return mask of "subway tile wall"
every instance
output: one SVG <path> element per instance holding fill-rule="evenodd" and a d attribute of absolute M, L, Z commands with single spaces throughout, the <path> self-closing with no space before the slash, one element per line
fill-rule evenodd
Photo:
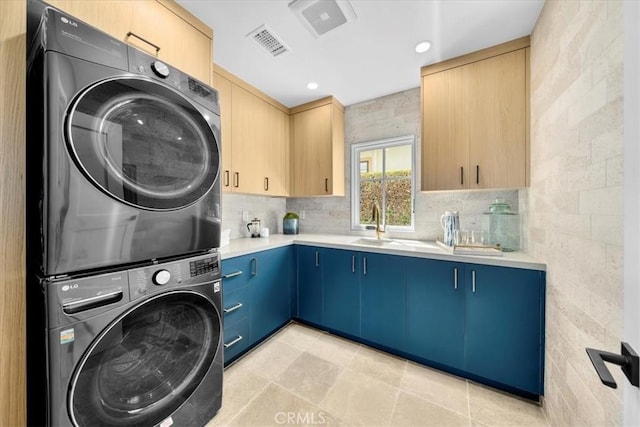
<path fill-rule="evenodd" d="M 622 3 L 618 1 L 587 1 L 546 1 L 532 34 L 531 47 L 531 182 L 529 190 L 520 190 L 520 205 L 528 204 L 528 245 L 530 254 L 547 263 L 545 412 L 552 425 L 622 425 L 622 387 L 616 390 L 602 386 L 585 352 L 585 346 L 619 352 L 622 329 L 622 84 L 623 33 Z M 626 381 L 619 368 L 610 367 L 619 385 Z"/>

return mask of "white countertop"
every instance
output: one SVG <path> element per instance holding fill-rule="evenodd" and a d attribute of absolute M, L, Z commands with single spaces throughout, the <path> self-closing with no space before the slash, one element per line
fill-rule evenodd
<path fill-rule="evenodd" d="M 546 271 L 546 265 L 536 260 L 524 252 L 506 252 L 501 256 L 462 255 L 449 253 L 434 242 L 426 242 L 418 247 L 400 244 L 389 247 L 380 247 L 353 243 L 362 237 L 355 235 L 307 234 L 289 235 L 275 234 L 265 238 L 244 238 L 231 240 L 229 244 L 219 249 L 222 259 L 226 259 L 261 251 L 295 244 L 384 254 L 406 256 L 478 264 Z"/>

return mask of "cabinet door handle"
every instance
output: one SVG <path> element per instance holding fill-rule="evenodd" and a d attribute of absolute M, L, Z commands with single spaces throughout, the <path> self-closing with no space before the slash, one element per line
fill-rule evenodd
<path fill-rule="evenodd" d="M 239 187 L 239 172 L 234 172 L 234 187 L 237 188 Z"/>
<path fill-rule="evenodd" d="M 476 184 L 479 184 L 479 165 L 476 165 Z"/>
<path fill-rule="evenodd" d="M 325 178 L 325 192 L 326 192 L 330 191 L 328 189 L 328 178 Z"/>
<path fill-rule="evenodd" d="M 138 39 L 151 46 L 155 49 L 156 53 L 156 57 L 160 49 L 161 48 L 157 45 L 134 33 L 130 31 L 130 32 L 127 33 L 127 38 L 131 37 L 132 36 Z"/>
<path fill-rule="evenodd" d="M 472 292 L 475 293 L 476 291 L 476 273 L 473 269 L 471 273 L 472 277 Z"/>
<path fill-rule="evenodd" d="M 266 177 L 264 179 L 264 190 L 267 191 L 269 190 L 269 179 L 270 178 Z"/>
<path fill-rule="evenodd" d="M 254 266 L 254 268 L 251 274 L 252 276 L 256 276 L 258 273 L 258 262 L 257 258 L 252 258 L 251 261 L 253 262 Z"/>
<path fill-rule="evenodd" d="M 230 175 L 229 170 L 225 170 L 225 175 L 224 186 L 227 187 L 229 186 L 230 182 Z"/>
<path fill-rule="evenodd" d="M 355 255 L 352 255 L 352 273 L 355 273 Z"/>
<path fill-rule="evenodd" d="M 319 251 L 316 251 L 315 254 L 315 267 L 319 267 Z"/>
<path fill-rule="evenodd" d="M 461 181 L 460 179 L 461 185 L 464 185 L 464 169 L 462 165 L 460 168 L 460 175 Z"/>
<path fill-rule="evenodd" d="M 232 273 L 226 274 L 221 277 L 224 279 L 226 279 L 238 276 L 243 274 L 244 273 L 240 270 L 239 270 Z"/>
<path fill-rule="evenodd" d="M 458 269 L 456 268 L 454 268 L 454 289 L 457 290 L 458 288 Z"/>
<path fill-rule="evenodd" d="M 363 274 L 366 275 L 367 275 L 367 258 L 365 257 L 363 257 Z"/>
<path fill-rule="evenodd" d="M 223 311 L 225 313 L 230 313 L 244 306 L 243 305 L 242 303 L 237 303 L 237 304 L 233 306 L 228 308 L 224 308 Z"/>
<path fill-rule="evenodd" d="M 224 348 L 229 348 L 241 341 L 244 338 L 240 335 L 237 336 L 237 337 L 230 342 L 224 344 Z"/>

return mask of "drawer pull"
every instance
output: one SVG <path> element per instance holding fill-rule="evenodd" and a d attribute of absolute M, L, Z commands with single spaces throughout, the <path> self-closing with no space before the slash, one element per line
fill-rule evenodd
<path fill-rule="evenodd" d="M 224 308 L 223 311 L 225 313 L 230 313 L 244 306 L 243 305 L 242 303 L 237 303 L 237 304 L 233 306 L 228 308 Z"/>
<path fill-rule="evenodd" d="M 229 348 L 241 341 L 244 338 L 240 335 L 237 336 L 237 337 L 230 342 L 224 344 L 224 348 Z"/>
<path fill-rule="evenodd" d="M 226 274 L 221 277 L 224 279 L 226 279 L 238 276 L 243 274 L 244 273 L 240 270 L 239 270 L 232 273 Z"/>
<path fill-rule="evenodd" d="M 476 291 L 476 273 L 473 269 L 472 271 L 472 292 L 475 293 Z"/>
<path fill-rule="evenodd" d="M 151 46 L 155 49 L 156 53 L 156 57 L 160 49 L 161 48 L 157 45 L 134 33 L 132 32 L 128 32 L 127 34 L 127 38 L 131 37 L 132 36 L 138 39 Z"/>

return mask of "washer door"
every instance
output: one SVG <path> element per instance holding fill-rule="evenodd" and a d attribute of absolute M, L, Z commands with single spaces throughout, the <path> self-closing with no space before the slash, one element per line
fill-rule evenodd
<path fill-rule="evenodd" d="M 85 89 L 72 104 L 67 116 L 66 135 L 68 147 L 77 164 L 87 177 L 103 191 L 116 199 L 135 206 L 153 210 L 178 209 L 194 203 L 206 194 L 213 185 L 219 171 L 219 147 L 209 122 L 211 118 L 201 112 L 182 94 L 167 86 L 146 78 L 133 76 L 104 80 Z"/>
<path fill-rule="evenodd" d="M 219 312 L 211 301 L 203 295 L 190 291 L 175 291 L 153 297 L 125 313 L 100 334 L 80 361 L 72 378 L 68 401 L 69 413 L 74 424 L 78 426 L 149 426 L 158 424 L 175 412 L 190 396 L 206 375 L 213 361 L 221 339 L 221 324 Z"/>

